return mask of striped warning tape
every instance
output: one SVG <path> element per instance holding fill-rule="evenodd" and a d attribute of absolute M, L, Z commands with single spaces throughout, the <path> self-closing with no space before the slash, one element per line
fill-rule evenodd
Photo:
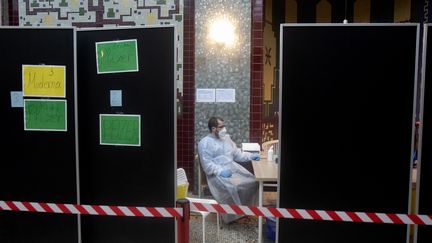
<path fill-rule="evenodd" d="M 276 208 L 256 207 L 235 205 L 219 204 L 211 204 L 192 202 L 191 205 L 191 211 L 202 211 L 227 214 L 232 214 L 256 216 L 273 217 L 281 218 L 314 220 L 337 221 L 356 222 L 375 223 L 398 224 L 409 224 L 428 225 L 432 225 L 432 215 L 418 215 L 406 214 L 378 213 L 356 212 L 335 211 L 323 210 L 290 209 L 280 208 Z"/>
<path fill-rule="evenodd" d="M 404 224 L 432 225 L 432 215 L 397 214 L 389 213 L 348 212 L 344 211 L 316 210 L 275 208 L 234 205 L 191 202 L 190 211 L 204 211 L 217 213 L 256 216 L 272 217 L 294 219 L 320 220 L 331 221 L 360 222 L 371 223 Z M 184 215 L 182 208 L 148 207 L 114 206 L 63 204 L 32 202 L 8 201 L 0 201 L 0 210 L 7 211 L 42 212 L 49 213 L 70 214 L 93 215 L 124 216 L 147 217 L 173 217 L 180 218 Z"/>
<path fill-rule="evenodd" d="M 122 216 L 149 217 L 175 217 L 180 218 L 183 216 L 183 212 L 182 208 L 147 207 L 116 206 L 85 205 L 71 204 L 59 204 L 49 203 L 31 202 L 9 201 L 0 201 L 0 210 L 9 211 L 41 212 L 48 213 L 70 214 L 93 215 Z"/>

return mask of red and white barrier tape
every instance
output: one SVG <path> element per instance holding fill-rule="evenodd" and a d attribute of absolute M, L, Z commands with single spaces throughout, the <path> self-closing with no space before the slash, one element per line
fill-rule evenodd
<path fill-rule="evenodd" d="M 190 206 L 191 211 L 204 211 L 218 213 L 282 218 L 316 220 L 355 222 L 396 224 L 405 224 L 432 225 L 432 215 L 397 214 L 389 213 L 348 212 L 344 211 L 317 210 L 295 209 L 257 207 L 236 205 L 218 204 L 211 204 L 192 202 Z M 180 218 L 184 215 L 182 208 L 146 207 L 116 206 L 64 204 L 11 201 L 0 201 L 0 210 L 7 211 L 42 212 L 49 213 L 70 214 L 93 215 L 122 216 L 145 217 L 173 217 Z"/>
<path fill-rule="evenodd" d="M 191 205 L 191 211 L 204 211 L 217 213 L 243 215 L 258 216 L 284 218 L 295 219 L 335 221 L 358 222 L 372 223 L 403 224 L 432 225 L 432 215 L 421 215 L 378 213 L 356 212 L 333 211 L 325 210 L 288 209 L 280 208 L 276 208 L 256 207 L 235 205 L 219 204 L 208 204 L 192 202 Z"/>
<path fill-rule="evenodd" d="M 85 205 L 69 204 L 61 204 L 47 203 L 31 202 L 9 201 L 0 201 L 0 210 L 7 211 L 43 212 L 48 213 L 70 214 L 93 215 L 121 216 L 150 217 L 175 217 L 180 218 L 183 216 L 183 212 L 182 208 L 147 207 L 116 206 Z"/>

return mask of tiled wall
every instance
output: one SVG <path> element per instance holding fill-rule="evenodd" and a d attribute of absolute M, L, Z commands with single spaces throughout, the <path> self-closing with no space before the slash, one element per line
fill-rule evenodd
<path fill-rule="evenodd" d="M 20 26 L 65 26 L 88 27 L 97 27 L 155 25 L 176 25 L 177 38 L 176 73 L 176 83 L 180 96 L 183 92 L 183 0 L 144 1 L 124 0 L 120 2 L 113 0 L 74 0 L 70 1 L 60 0 L 41 0 L 37 1 L 25 0 L 19 0 L 19 22 Z"/>
<path fill-rule="evenodd" d="M 282 8 L 275 3 L 275 7 L 272 0 L 265 0 L 264 29 L 263 34 L 264 44 L 262 61 L 263 59 L 263 97 L 262 138 L 262 142 L 278 139 L 278 128 L 279 86 L 279 79 L 278 64 L 279 62 L 277 33 L 274 32 L 278 30 L 278 22 L 273 23 L 273 8 Z"/>
<path fill-rule="evenodd" d="M 190 189 L 193 188 L 194 181 L 193 177 L 194 171 L 194 133 L 195 110 L 194 111 L 195 103 L 195 65 L 194 61 L 195 51 L 195 0 L 184 0 L 184 44 L 183 48 L 184 52 L 183 54 L 184 58 L 183 77 L 183 90 L 182 113 L 178 116 L 177 125 L 177 150 L 178 160 L 177 167 L 181 167 L 185 169 L 188 177 L 191 184 Z"/>
<path fill-rule="evenodd" d="M 262 124 L 263 92 L 263 52 L 264 38 L 263 34 L 264 24 L 264 0 L 251 0 L 252 13 L 251 43 L 251 74 L 250 91 L 251 89 L 250 98 L 250 130 L 249 134 L 251 142 L 255 142 L 262 143 Z"/>
<path fill-rule="evenodd" d="M 13 26 L 17 26 L 19 25 L 18 18 L 18 6 L 15 0 L 8 0 L 7 3 L 8 4 L 7 7 L 7 11 L 9 19 L 8 18 L 8 23 L 5 22 L 4 24 L 6 25 Z M 6 7 L 6 6 L 2 6 L 2 7 Z"/>
<path fill-rule="evenodd" d="M 196 30 L 195 35 L 195 88 L 200 89 L 209 88 L 213 89 L 222 88 L 235 89 L 235 102 L 231 103 L 219 102 L 196 102 L 195 107 L 195 137 L 197 142 L 209 132 L 207 126 L 208 119 L 212 116 L 219 116 L 225 119 L 225 124 L 230 135 L 237 144 L 250 141 L 249 127 L 250 121 L 250 79 L 251 27 L 251 5 L 249 1 L 239 0 L 222 1 L 206 0 L 195 1 L 195 26 Z M 234 26 L 235 41 L 233 45 L 226 45 L 213 42 L 209 37 L 210 25 L 222 17 L 230 21 Z"/>

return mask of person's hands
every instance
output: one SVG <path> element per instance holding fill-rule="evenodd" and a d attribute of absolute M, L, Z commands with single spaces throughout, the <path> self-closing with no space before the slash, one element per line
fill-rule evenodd
<path fill-rule="evenodd" d="M 259 161 L 260 159 L 260 155 L 258 154 L 252 154 L 251 159 L 254 160 Z"/>
<path fill-rule="evenodd" d="M 224 169 L 226 170 L 222 170 L 219 174 L 219 176 L 226 178 L 228 178 L 232 176 L 232 172 L 228 169 Z"/>

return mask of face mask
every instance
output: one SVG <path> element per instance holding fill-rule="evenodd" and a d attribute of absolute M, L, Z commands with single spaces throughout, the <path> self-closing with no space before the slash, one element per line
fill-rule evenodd
<path fill-rule="evenodd" d="M 220 129 L 219 133 L 218 131 L 219 138 L 224 138 L 226 136 L 227 132 L 226 128 L 224 126 L 221 131 Z"/>

